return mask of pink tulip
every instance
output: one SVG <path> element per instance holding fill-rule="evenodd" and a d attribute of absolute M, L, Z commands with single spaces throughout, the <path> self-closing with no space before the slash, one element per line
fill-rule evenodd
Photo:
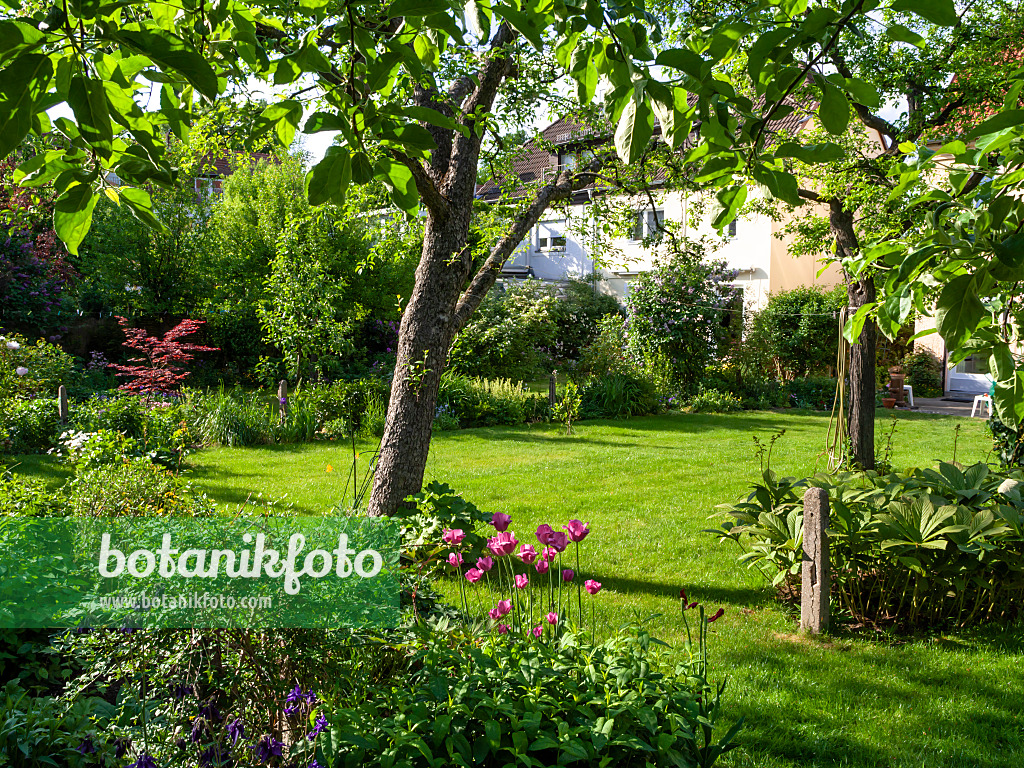
<path fill-rule="evenodd" d="M 558 614 L 553 612 L 549 612 L 546 617 L 549 624 L 553 625 L 557 623 L 558 619 Z"/>
<path fill-rule="evenodd" d="M 511 516 L 503 513 L 493 513 L 491 524 L 498 532 L 502 532 L 506 531 L 512 520 Z"/>
<path fill-rule="evenodd" d="M 478 582 L 483 576 L 484 572 L 476 568 L 472 568 L 465 573 L 466 579 L 472 583 Z"/>
<path fill-rule="evenodd" d="M 460 567 L 463 561 L 463 556 L 459 553 L 454 552 L 449 554 L 447 561 L 452 567 L 456 568 Z"/>
<path fill-rule="evenodd" d="M 591 595 L 595 595 L 602 589 L 602 584 L 595 580 L 591 579 L 585 581 L 584 586 L 585 590 Z"/>
<path fill-rule="evenodd" d="M 552 528 L 549 524 L 543 524 L 536 530 L 536 536 L 541 543 L 546 545 L 551 543 L 550 538 L 554 532 Z"/>
<path fill-rule="evenodd" d="M 518 555 L 525 564 L 531 564 L 537 559 L 537 554 L 533 546 L 529 544 L 523 544 L 520 549 Z"/>
<path fill-rule="evenodd" d="M 574 542 L 579 542 L 584 540 L 589 533 L 589 526 L 579 520 L 572 520 L 564 527 L 568 534 L 569 538 Z"/>
<path fill-rule="evenodd" d="M 497 612 L 499 617 L 506 615 L 512 611 L 512 600 L 499 600 L 496 607 Z"/>
<path fill-rule="evenodd" d="M 462 542 L 465 537 L 465 532 L 461 529 L 446 529 L 443 534 L 442 540 L 449 545 L 456 546 Z"/>
<path fill-rule="evenodd" d="M 543 627 L 539 625 L 533 629 L 532 632 L 535 637 L 540 638 L 543 633 Z"/>
<path fill-rule="evenodd" d="M 493 565 L 493 561 L 491 557 L 486 556 L 478 559 L 476 565 L 479 570 L 486 572 L 492 569 Z"/>
<path fill-rule="evenodd" d="M 549 546 L 544 548 L 542 554 L 543 559 L 547 561 L 551 561 L 557 556 L 557 552 L 554 548 Z"/>
<path fill-rule="evenodd" d="M 707 619 L 708 623 L 714 622 L 721 617 L 724 613 L 724 608 L 720 608 L 717 612 Z"/>
<path fill-rule="evenodd" d="M 499 557 L 508 555 L 514 552 L 517 544 L 519 543 L 514 534 L 514 533 L 505 531 L 500 533 L 496 536 L 488 540 L 488 546 L 494 555 Z"/>
<path fill-rule="evenodd" d="M 559 553 L 563 552 L 567 547 L 569 542 L 569 538 L 567 534 L 563 532 L 553 532 L 550 537 L 548 543 Z"/>
<path fill-rule="evenodd" d="M 515 584 L 517 588 L 522 589 L 526 587 L 529 583 L 528 576 L 524 574 L 520 574 L 515 576 Z"/>
<path fill-rule="evenodd" d="M 535 565 L 535 569 L 539 574 L 543 574 L 547 573 L 550 567 L 550 563 L 546 560 L 540 559 Z"/>
<path fill-rule="evenodd" d="M 571 569 L 564 569 L 562 572 L 562 578 L 564 582 L 571 582 L 574 577 L 574 571 Z"/>
<path fill-rule="evenodd" d="M 497 630 L 499 634 L 507 634 L 509 631 L 509 626 L 504 624 L 498 624 Z"/>
<path fill-rule="evenodd" d="M 490 619 L 497 621 L 503 615 L 495 608 L 488 611 L 488 615 Z"/>

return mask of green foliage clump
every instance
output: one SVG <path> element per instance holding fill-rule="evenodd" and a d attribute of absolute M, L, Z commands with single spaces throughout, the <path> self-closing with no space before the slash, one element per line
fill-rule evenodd
<path fill-rule="evenodd" d="M 211 514 L 215 505 L 207 496 L 192 489 L 191 485 L 163 468 L 143 458 L 128 458 L 84 469 L 67 482 L 61 492 L 65 509 L 72 515 L 101 517 L 110 516 L 167 515 L 192 516 Z"/>
<path fill-rule="evenodd" d="M 576 383 L 570 380 L 566 385 L 562 398 L 552 407 L 552 417 L 564 426 L 568 435 L 573 433 L 573 424 L 579 417 L 582 399 Z"/>
<path fill-rule="evenodd" d="M 712 534 L 741 543 L 745 551 L 740 560 L 760 569 L 775 583 L 796 585 L 802 561 L 803 493 L 808 486 L 824 488 L 829 494 L 832 593 L 846 614 L 858 622 L 895 623 L 910 627 L 965 626 L 991 620 L 1013 620 L 1024 607 L 1024 501 L 1019 474 L 996 473 L 982 462 L 963 469 L 951 463 L 940 463 L 938 468 L 880 474 L 875 472 L 820 475 L 807 479 L 779 478 L 769 468 L 744 501 L 719 506 L 724 522 Z"/>
<path fill-rule="evenodd" d="M 26 338 L 17 334 L 0 335 L 0 398 L 21 397 L 56 397 L 60 384 L 71 388 L 77 377 L 74 358 L 67 354 L 58 346 L 43 339 L 38 339 L 35 344 L 30 344 Z"/>
<path fill-rule="evenodd" d="M 807 286 L 771 294 L 766 306 L 754 315 L 750 323 L 749 342 L 767 352 L 777 377 L 784 379 L 833 373 L 838 351 L 838 315 L 847 302 L 845 288 L 841 285 L 829 290 L 816 286 Z"/>
<path fill-rule="evenodd" d="M 1010 469 L 1024 466 L 1024 430 L 1018 429 L 1001 421 L 997 414 L 993 411 L 988 422 L 988 426 L 993 438 L 993 449 L 1003 469 Z"/>
<path fill-rule="evenodd" d="M 466 562 L 471 564 L 486 554 L 486 538 L 475 530 L 477 523 L 485 524 L 491 522 L 491 516 L 478 509 L 473 503 L 466 500 L 447 484 L 431 480 L 421 492 L 408 498 L 416 506 L 400 508 L 396 514 L 400 522 L 403 560 L 416 565 L 419 572 L 444 564 L 444 556 L 450 549 L 450 545 L 442 541 L 444 530 L 461 529 L 465 534 L 461 547 Z"/>
<path fill-rule="evenodd" d="M 59 422 L 56 399 L 45 399 L 25 400 L 13 398 L 0 399 L 0 453 L 11 454 L 24 454 L 45 452 L 54 446 L 59 432 Z"/>
<path fill-rule="evenodd" d="M 483 426 L 514 425 L 547 419 L 549 409 L 547 398 L 529 391 L 521 384 L 505 379 L 490 380 L 470 377 L 447 370 L 441 379 L 437 403 L 464 428 Z"/>
<path fill-rule="evenodd" d="M 581 391 L 580 413 L 583 418 L 625 418 L 656 413 L 661 410 L 661 402 L 656 387 L 649 377 L 635 372 L 611 372 L 587 381 Z"/>
<path fill-rule="evenodd" d="M 0 514 L 22 516 L 51 514 L 57 511 L 59 507 L 57 496 L 48 490 L 43 483 L 29 479 L 0 467 Z"/>
<path fill-rule="evenodd" d="M 743 409 L 743 404 L 738 398 L 728 392 L 724 392 L 714 389 L 705 389 L 689 400 L 688 405 L 691 411 L 695 413 L 721 413 L 738 411 Z"/>
<path fill-rule="evenodd" d="M 741 291 L 729 282 L 735 278 L 735 272 L 727 268 L 724 261 L 705 261 L 703 249 L 696 243 L 690 250 L 676 252 L 656 262 L 650 271 L 642 272 L 631 285 L 627 305 L 627 331 L 630 351 L 637 360 L 656 354 L 665 356 L 669 364 L 673 383 L 680 394 L 689 395 L 697 392 L 703 372 L 710 362 L 725 351 L 731 337 L 740 329 Z"/>
<path fill-rule="evenodd" d="M 799 378 L 784 382 L 783 386 L 788 395 L 789 403 L 794 407 L 825 411 L 831 410 L 835 401 L 837 380 L 829 377 L 813 376 L 814 377 Z"/>
<path fill-rule="evenodd" d="M 902 367 L 906 377 L 906 383 L 912 386 L 916 397 L 939 397 L 943 396 L 942 375 L 942 364 L 934 354 L 926 349 L 906 355 L 902 361 Z"/>

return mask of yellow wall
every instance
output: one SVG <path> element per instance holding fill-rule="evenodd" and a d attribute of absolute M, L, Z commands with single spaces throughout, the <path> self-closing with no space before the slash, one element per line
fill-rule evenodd
<path fill-rule="evenodd" d="M 774 236 L 786 223 L 779 222 L 772 225 L 773 235 L 770 254 L 769 291 L 775 293 L 803 286 L 819 285 L 827 289 L 844 283 L 841 268 L 836 264 L 830 264 L 819 277 L 817 273 L 825 265 L 825 261 L 813 255 L 791 256 L 788 251 L 794 237 L 788 235 L 780 239 Z"/>

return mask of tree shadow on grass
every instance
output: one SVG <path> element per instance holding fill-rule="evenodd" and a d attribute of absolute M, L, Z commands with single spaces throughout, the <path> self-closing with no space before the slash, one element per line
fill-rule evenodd
<path fill-rule="evenodd" d="M 626 595 L 638 593 L 651 596 L 680 600 L 680 588 L 688 588 L 689 600 L 698 600 L 702 603 L 725 603 L 733 605 L 753 607 L 772 603 L 772 596 L 769 589 L 754 587 L 737 587 L 718 585 L 703 585 L 691 588 L 686 577 L 681 577 L 679 582 L 671 584 L 641 579 L 635 579 L 618 576 L 598 576 L 592 577 L 599 579 L 604 587 Z M 585 574 L 581 578 L 592 578 Z"/>
<path fill-rule="evenodd" d="M 904 757 L 907 765 L 1017 766 L 1024 744 L 1020 713 L 1024 706 L 1024 684 L 1014 684 L 971 669 L 971 661 L 958 652 L 947 653 L 920 649 L 859 649 L 851 655 L 850 644 L 833 645 L 832 640 L 808 640 L 794 636 L 768 648 L 762 644 L 732 649 L 730 663 L 753 671 L 764 683 L 746 682 L 747 695 L 725 708 L 729 716 L 743 716 L 747 724 L 739 740 L 749 752 L 820 766 L 863 766 L 890 765 Z M 855 735 L 862 723 L 875 721 L 884 716 L 884 737 L 877 739 L 894 745 L 884 750 Z M 963 753 L 962 761 L 951 762 L 941 753 L 952 748 Z"/>

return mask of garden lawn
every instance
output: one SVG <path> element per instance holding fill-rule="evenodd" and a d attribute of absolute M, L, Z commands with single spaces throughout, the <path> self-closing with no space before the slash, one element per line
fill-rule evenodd
<path fill-rule="evenodd" d="M 684 636 L 679 615 L 679 588 L 712 611 L 723 605 L 726 615 L 711 627 L 710 654 L 713 678 L 728 678 L 723 732 L 741 714 L 747 723 L 739 738 L 743 748 L 727 756 L 724 766 L 892 766 L 924 768 L 1024 765 L 1024 646 L 1020 627 L 908 638 L 842 630 L 825 639 L 798 638 L 795 612 L 775 601 L 762 576 L 736 564 L 737 549 L 702 532 L 715 505 L 738 498 L 760 473 L 753 440 L 786 429 L 773 451 L 772 466 L 779 474 L 803 476 L 823 469 L 827 416 L 792 411 L 708 415 L 671 415 L 618 422 L 583 422 L 574 436 L 564 436 L 556 425 L 468 430 L 435 434 L 426 477 L 446 482 L 485 511 L 512 514 L 514 530 L 525 540 L 542 521 L 558 526 L 575 517 L 590 523 L 591 533 L 583 546 L 583 576 L 601 581 L 605 589 L 594 600 L 601 633 L 631 622 L 642 622 L 677 653 Z M 192 457 L 194 482 L 222 504 L 238 505 L 252 492 L 292 502 L 299 511 L 320 511 L 340 502 L 352 453 L 339 443 L 204 451 Z M 990 443 L 983 421 L 900 413 L 892 446 L 895 467 L 924 466 L 952 458 L 955 426 L 961 424 L 956 458 L 964 464 L 988 458 Z M 876 426 L 881 452 L 891 421 L 880 418 Z M 46 475 L 52 467 L 38 461 L 22 470 Z"/>

